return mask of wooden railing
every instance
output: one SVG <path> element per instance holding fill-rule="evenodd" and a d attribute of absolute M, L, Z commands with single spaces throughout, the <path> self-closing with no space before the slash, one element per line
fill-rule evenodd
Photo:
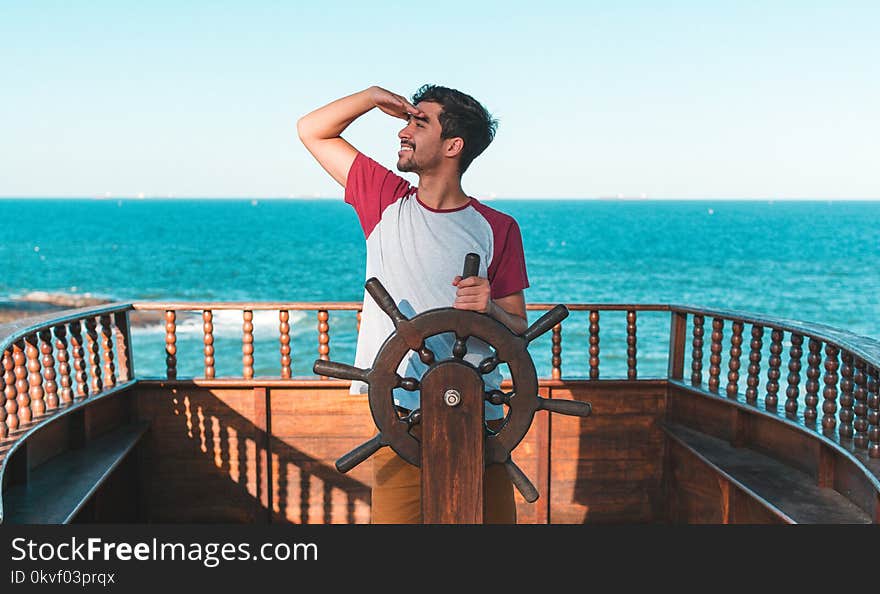
<path fill-rule="evenodd" d="M 668 337 L 669 351 L 667 380 L 684 383 L 705 393 L 733 399 L 816 432 L 820 436 L 873 459 L 880 458 L 880 377 L 880 342 L 827 326 L 740 312 L 681 305 L 645 304 L 570 304 L 571 317 L 553 329 L 550 338 L 550 382 L 568 379 L 600 380 L 600 356 L 611 347 L 626 352 L 626 380 L 638 381 L 637 315 L 644 311 L 670 311 L 671 323 Z M 242 311 L 241 374 L 224 380 L 286 385 L 313 378 L 295 378 L 292 372 L 290 311 L 316 311 L 316 356 L 330 359 L 332 311 L 357 311 L 359 327 L 361 303 L 174 302 L 121 304 L 77 309 L 0 326 L 0 352 L 3 358 L 0 391 L 5 397 L 5 406 L 0 407 L 0 435 L 7 446 L 27 428 L 71 406 L 135 380 L 129 322 L 130 312 L 164 312 L 166 382 L 192 378 L 179 378 L 176 319 L 180 312 L 198 312 L 203 320 L 204 380 L 216 379 L 213 316 L 218 309 Z M 278 378 L 254 378 L 253 312 L 278 311 Z M 563 327 L 581 311 L 588 315 L 588 372 L 584 378 L 563 374 Z M 600 343 L 601 313 L 610 311 L 625 312 L 625 342 L 611 345 Z M 788 358 L 784 394 L 780 395 L 784 355 Z M 768 333 L 770 356 L 764 365 L 761 354 Z M 548 310 L 552 304 L 530 304 L 529 310 Z M 749 345 L 744 346 L 747 325 L 751 325 Z M 704 365 L 704 345 L 709 347 L 708 366 Z M 762 378 L 766 378 L 763 391 L 758 389 Z M 786 355 L 784 345 L 787 336 L 790 344 Z M 685 366 L 691 367 L 686 381 Z"/>
<path fill-rule="evenodd" d="M 810 430 L 847 450 L 875 459 L 880 458 L 880 375 L 880 341 L 827 326 L 733 311 L 673 305 L 671 326 L 669 380 L 688 384 L 706 393 L 742 402 L 747 407 L 760 410 Z M 762 353 L 768 333 L 770 356 L 762 366 Z M 709 346 L 708 371 L 704 371 L 704 347 Z M 783 364 L 785 356 L 788 373 L 781 386 Z M 750 340 L 744 350 L 743 343 L 748 324 Z M 708 342 L 705 338 L 708 319 L 711 325 Z M 685 382 L 684 367 L 689 363 L 690 371 Z M 762 377 L 766 378 L 763 390 L 758 390 Z M 787 336 L 789 345 L 787 356 L 784 345 Z M 805 343 L 809 352 L 803 361 Z M 779 394 L 784 387 L 784 403 Z M 801 384 L 805 366 L 806 381 Z M 745 374 L 740 373 L 746 360 Z M 820 417 L 820 386 L 822 400 Z"/>
<path fill-rule="evenodd" d="M 213 321 L 216 311 L 239 311 L 242 315 L 241 338 L 242 361 L 241 374 L 223 378 L 250 380 L 254 378 L 254 349 L 253 316 L 256 311 L 278 311 L 278 372 L 277 379 L 297 379 L 292 376 L 290 311 L 315 311 L 316 329 L 315 355 L 322 360 L 330 360 L 332 312 L 341 311 L 357 312 L 357 326 L 359 330 L 362 304 L 358 302 L 339 302 L 329 303 L 215 302 L 165 303 L 146 302 L 133 304 L 133 310 L 140 312 L 158 312 L 165 316 L 165 354 L 166 366 L 164 378 L 170 380 L 178 379 L 178 348 L 177 319 L 184 312 L 200 315 L 203 321 L 204 374 L 197 379 L 216 379 L 215 340 Z M 588 378 L 600 379 L 600 316 L 602 312 L 618 311 L 625 312 L 625 342 L 612 346 L 625 349 L 627 360 L 626 379 L 638 380 L 637 312 L 658 311 L 669 311 L 669 306 L 660 304 L 625 305 L 620 304 L 570 304 L 569 308 L 572 313 L 571 320 L 582 312 L 588 314 Z M 554 327 L 551 333 L 550 361 L 551 365 L 548 380 L 563 380 L 563 327 L 568 321 Z M 527 305 L 528 311 L 547 311 L 556 304 L 536 303 Z"/>
<path fill-rule="evenodd" d="M 113 304 L 108 306 L 85 308 L 31 318 L 0 326 L 0 358 L 2 365 L 0 376 L 0 391 L 6 400 L 0 409 L 0 438 L 15 438 L 32 426 L 86 400 L 95 398 L 134 381 L 134 375 L 128 319 L 129 304 Z"/>

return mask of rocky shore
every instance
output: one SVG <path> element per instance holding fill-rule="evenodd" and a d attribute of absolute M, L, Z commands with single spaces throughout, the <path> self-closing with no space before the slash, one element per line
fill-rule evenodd
<path fill-rule="evenodd" d="M 0 324 L 6 323 L 29 317 L 42 315 L 58 311 L 83 307 L 96 306 L 112 302 L 111 300 L 86 293 L 80 295 L 65 293 L 52 293 L 40 291 L 34 291 L 22 296 L 7 300 L 0 301 Z M 159 323 L 164 319 L 163 312 L 157 311 L 134 311 L 129 314 L 130 324 L 135 327 L 143 327 Z"/>

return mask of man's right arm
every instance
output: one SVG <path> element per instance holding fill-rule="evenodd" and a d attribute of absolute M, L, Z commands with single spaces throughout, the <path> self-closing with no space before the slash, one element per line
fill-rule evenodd
<path fill-rule="evenodd" d="M 345 188 L 348 173 L 357 154 L 357 150 L 349 143 L 341 137 L 341 133 L 356 119 L 374 107 L 378 107 L 390 115 L 404 119 L 408 119 L 408 113 L 422 115 L 421 111 L 417 109 L 404 98 L 379 87 L 374 86 L 367 89 L 332 102 L 300 118 L 297 123 L 297 132 L 304 145 L 326 171 L 341 185 Z"/>

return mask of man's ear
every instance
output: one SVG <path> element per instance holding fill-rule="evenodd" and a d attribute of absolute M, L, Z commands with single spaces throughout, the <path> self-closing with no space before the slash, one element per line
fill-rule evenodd
<path fill-rule="evenodd" d="M 446 157 L 453 157 L 460 154 L 462 152 L 464 145 L 464 140 L 459 137 L 454 137 L 447 140 L 446 151 Z"/>

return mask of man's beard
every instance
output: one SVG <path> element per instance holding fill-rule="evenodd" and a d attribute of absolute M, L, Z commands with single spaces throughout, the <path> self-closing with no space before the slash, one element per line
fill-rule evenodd
<path fill-rule="evenodd" d="M 419 170 L 419 166 L 411 154 L 409 157 L 402 158 L 398 160 L 397 166 L 398 170 L 402 172 L 416 172 Z"/>

